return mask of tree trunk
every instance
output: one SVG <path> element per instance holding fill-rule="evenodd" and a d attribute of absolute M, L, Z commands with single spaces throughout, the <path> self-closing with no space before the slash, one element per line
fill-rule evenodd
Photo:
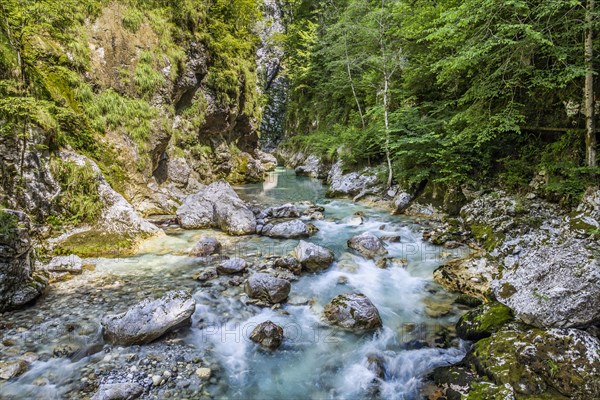
<path fill-rule="evenodd" d="M 365 120 L 360 102 L 356 92 L 353 78 L 351 69 L 349 56 L 348 51 L 346 34 L 344 32 L 344 45 L 346 60 L 347 71 L 352 91 L 358 110 L 360 116 L 363 130 L 366 126 Z"/>
<path fill-rule="evenodd" d="M 387 187 L 389 188 L 392 186 L 393 176 L 391 157 L 390 146 L 389 123 L 389 101 L 388 97 L 389 85 L 389 77 L 386 75 L 384 78 L 384 113 L 385 135 L 385 147 L 386 157 L 388 169 L 388 174 Z"/>
<path fill-rule="evenodd" d="M 593 39 L 593 22 L 594 0 L 588 0 L 586 16 L 587 29 L 585 43 L 585 62 L 586 70 L 584 94 L 585 98 L 586 135 L 585 137 L 586 147 L 586 162 L 588 166 L 593 167 L 597 166 L 597 157 L 596 152 L 597 144 L 595 124 L 595 107 L 594 90 Z"/>

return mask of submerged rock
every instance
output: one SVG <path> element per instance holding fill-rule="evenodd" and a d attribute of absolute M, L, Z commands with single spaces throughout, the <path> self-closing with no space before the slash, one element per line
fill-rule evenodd
<path fill-rule="evenodd" d="M 218 228 L 232 235 L 245 235 L 255 233 L 256 229 L 256 219 L 254 214 L 238 196 L 230 185 L 224 181 L 218 181 L 206 187 L 193 195 L 186 197 L 182 206 L 177 210 L 177 214 L 180 225 L 185 229 L 198 229 L 214 227 Z"/>
<path fill-rule="evenodd" d="M 140 385 L 136 383 L 118 383 L 114 384 L 104 384 L 99 387 L 98 390 L 90 400 L 130 400 L 138 398 L 142 395 L 144 388 Z"/>
<path fill-rule="evenodd" d="M 246 270 L 248 265 L 246 261 L 240 258 L 232 258 L 222 262 L 217 268 L 218 273 L 228 275 L 240 273 Z"/>
<path fill-rule="evenodd" d="M 293 256 L 301 263 L 302 267 L 309 271 L 314 272 L 329 267 L 334 260 L 334 255 L 332 251 L 321 246 L 301 240 L 293 252 Z"/>
<path fill-rule="evenodd" d="M 208 237 L 209 238 L 203 237 L 205 238 L 201 238 L 190 252 L 190 256 L 199 257 L 203 257 L 219 253 L 222 247 L 220 242 L 217 239 Z"/>
<path fill-rule="evenodd" d="M 7 380 L 15 378 L 22 374 L 26 372 L 28 368 L 28 364 L 23 360 L 14 360 L 10 361 L 0 361 L 0 380 Z"/>
<path fill-rule="evenodd" d="M 372 259 L 384 256 L 388 254 L 388 252 L 385 248 L 384 242 L 376 236 L 370 233 L 366 232 L 362 234 L 349 239 L 347 243 L 348 247 L 355 250 L 364 256 L 364 257 Z"/>
<path fill-rule="evenodd" d="M 196 304 L 191 295 L 185 291 L 173 291 L 156 300 L 144 300 L 126 312 L 121 314 L 105 316 L 102 320 L 103 334 L 106 341 L 118 345 L 148 344 L 157 339 L 169 331 L 190 323 L 192 314 L 194 313 Z"/>
<path fill-rule="evenodd" d="M 298 219 L 294 220 L 280 223 L 273 225 L 270 224 L 264 227 L 261 233 L 264 235 L 272 238 L 289 239 L 306 238 L 310 236 L 309 227 L 305 223 Z"/>
<path fill-rule="evenodd" d="M 378 310 L 366 296 L 360 293 L 351 293 L 337 296 L 328 304 L 324 307 L 324 315 L 327 321 L 332 324 L 348 330 L 359 332 L 373 330 L 382 327 L 382 322 Z"/>
<path fill-rule="evenodd" d="M 270 350 L 274 350 L 278 348 L 281 344 L 283 340 L 284 334 L 283 328 L 276 324 L 270 321 L 265 321 L 257 326 L 251 333 L 250 338 L 253 342 L 257 343 L 263 347 Z"/>
<path fill-rule="evenodd" d="M 254 273 L 249 277 L 245 287 L 246 292 L 250 298 L 261 300 L 271 304 L 275 304 L 280 303 L 286 300 L 291 289 L 291 285 L 290 282 L 284 279 L 277 278 L 268 274 L 262 273 Z"/>
<path fill-rule="evenodd" d="M 501 329 L 505 325 L 515 319 L 511 309 L 500 303 L 496 303 L 489 305 L 485 304 L 480 306 L 476 309 L 469 312 L 461 317 L 457 324 L 456 329 L 457 334 L 461 339 L 473 341 L 477 341 L 490 336 Z"/>
<path fill-rule="evenodd" d="M 208 267 L 203 270 L 193 275 L 192 278 L 201 282 L 205 282 L 214 279 L 218 277 L 217 268 L 213 267 Z"/>

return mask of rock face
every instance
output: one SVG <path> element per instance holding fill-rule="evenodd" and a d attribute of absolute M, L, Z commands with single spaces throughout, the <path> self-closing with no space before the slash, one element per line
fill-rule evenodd
<path fill-rule="evenodd" d="M 143 391 L 143 387 L 136 383 L 119 383 L 115 384 L 104 384 L 99 387 L 98 390 L 92 398 L 92 400 L 130 400 L 138 398 L 142 395 Z"/>
<path fill-rule="evenodd" d="M 189 324 L 196 305 L 190 294 L 185 291 L 173 291 L 156 300 L 145 300 L 122 314 L 105 316 L 101 321 L 104 337 L 108 342 L 118 345 L 146 344 L 152 342 L 171 330 L 183 325 Z"/>
<path fill-rule="evenodd" d="M 0 210 L 1 223 L 0 238 L 0 312 L 17 308 L 26 305 L 38 297 L 46 287 L 46 281 L 40 277 L 34 274 L 34 267 L 32 241 L 30 237 L 30 222 L 28 217 L 23 213 L 11 210 Z"/>
<path fill-rule="evenodd" d="M 488 377 L 497 385 L 510 385 L 516 393 L 523 395 L 534 395 L 543 393 L 552 388 L 565 396 L 577 398 L 598 398 L 600 391 L 600 341 L 585 332 L 573 329 L 552 329 L 547 331 L 534 329 L 524 332 L 509 330 L 504 330 L 476 343 L 464 361 L 475 367 L 479 375 Z"/>
<path fill-rule="evenodd" d="M 245 287 L 245 290 L 249 297 L 254 299 L 258 299 L 266 302 L 272 304 L 280 303 L 286 300 L 291 289 L 290 282 L 284 279 L 277 278 L 265 273 L 255 273 L 249 277 Z"/>
<path fill-rule="evenodd" d="M 348 247 L 358 252 L 364 256 L 364 257 L 372 259 L 385 256 L 389 253 L 385 248 L 384 242 L 376 236 L 370 233 L 366 232 L 362 234 L 354 237 L 350 239 L 347 243 Z"/>
<path fill-rule="evenodd" d="M 293 250 L 293 255 L 301 264 L 304 269 L 313 272 L 329 267 L 334 260 L 334 255 L 332 251 L 321 246 L 301 240 L 297 247 Z"/>
<path fill-rule="evenodd" d="M 256 158 L 261 162 L 262 166 L 265 171 L 272 171 L 277 167 L 278 163 L 277 158 L 273 155 L 269 153 L 264 152 L 258 149 L 254 151 Z"/>
<path fill-rule="evenodd" d="M 179 222 L 184 229 L 198 229 L 214 227 L 218 228 L 232 235 L 243 235 L 255 233 L 256 229 L 256 219 L 253 213 L 241 199 L 237 195 L 230 185 L 224 181 L 218 181 L 201 190 L 197 193 L 186 198 L 182 206 L 177 210 L 177 214 Z"/>
<path fill-rule="evenodd" d="M 572 239 L 564 242 L 550 243 L 533 248 L 526 252 L 511 266 L 504 269 L 502 277 L 492 284 L 494 292 L 499 300 L 513 309 L 519 319 L 529 324 L 541 327 L 579 327 L 584 328 L 600 322 L 600 266 L 584 242 Z"/>
<path fill-rule="evenodd" d="M 276 324 L 270 321 L 266 321 L 258 325 L 252 332 L 250 336 L 250 339 L 261 346 L 266 349 L 273 350 L 277 349 L 281 344 L 283 340 L 284 334 L 283 328 Z"/>
<path fill-rule="evenodd" d="M 327 195 L 330 197 L 353 197 L 378 185 L 379 184 L 377 176 L 373 171 L 366 169 L 360 172 L 353 172 L 346 174 L 343 173 L 343 166 L 341 161 L 337 161 L 333 166 L 328 176 L 328 181 L 330 185 Z"/>
<path fill-rule="evenodd" d="M 348 330 L 359 332 L 372 330 L 382 327 L 382 322 L 378 310 L 366 296 L 360 293 L 351 293 L 337 296 L 324 308 L 324 315 L 327 321 L 332 324 Z"/>
<path fill-rule="evenodd" d="M 298 219 L 293 220 L 276 224 L 269 224 L 263 227 L 261 233 L 266 236 L 273 238 L 287 239 L 291 239 L 306 238 L 310 236 L 309 227 L 305 223 Z"/>
<path fill-rule="evenodd" d="M 201 238 L 190 252 L 190 256 L 199 257 L 203 257 L 216 254 L 220 252 L 221 248 L 221 244 L 217 239 L 213 238 Z"/>
<path fill-rule="evenodd" d="M 231 259 L 223 261 L 217 268 L 218 273 L 228 275 L 240 273 L 246 270 L 247 266 L 247 262 L 240 258 L 231 258 Z"/>

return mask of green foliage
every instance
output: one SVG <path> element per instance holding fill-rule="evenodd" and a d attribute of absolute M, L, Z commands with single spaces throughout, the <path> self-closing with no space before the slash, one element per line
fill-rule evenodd
<path fill-rule="evenodd" d="M 133 33 L 137 33 L 141 26 L 144 21 L 145 17 L 143 13 L 138 9 L 134 7 L 128 7 L 124 14 L 122 22 L 124 27 L 128 30 Z"/>
<path fill-rule="evenodd" d="M 162 73 L 156 70 L 152 63 L 153 59 L 152 54 L 146 51 L 141 54 L 138 64 L 135 70 L 134 83 L 137 90 L 143 98 L 150 98 L 156 91 L 158 89 L 165 84 L 165 79 Z"/>
<path fill-rule="evenodd" d="M 98 175 L 88 164 L 81 166 L 73 162 L 54 158 L 50 165 L 51 171 L 61 188 L 61 193 L 57 201 L 59 207 L 62 211 L 60 219 L 55 218 L 51 221 L 53 225 L 78 225 L 82 223 L 92 224 L 95 223 L 101 214 L 103 206 L 98 193 Z"/>
<path fill-rule="evenodd" d="M 10 239 L 14 237 L 16 229 L 18 228 L 19 221 L 17 216 L 11 213 L 9 213 L 2 209 L 0 209 L 0 236 Z"/>

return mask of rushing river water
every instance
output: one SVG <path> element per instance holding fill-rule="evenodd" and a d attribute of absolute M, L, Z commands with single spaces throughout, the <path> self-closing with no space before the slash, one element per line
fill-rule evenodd
<path fill-rule="evenodd" d="M 97 383 L 134 381 L 146 383 L 148 397 L 263 399 L 352 399 L 356 398 L 417 399 L 421 397 L 422 378 L 435 367 L 457 362 L 464 356 L 464 350 L 453 335 L 453 326 L 462 310 L 453 303 L 454 297 L 432 282 L 432 270 L 453 256 L 449 251 L 422 242 L 418 222 L 407 218 L 391 216 L 386 212 L 354 204 L 348 200 L 325 200 L 325 188 L 319 181 L 296 177 L 292 172 L 279 169 L 264 183 L 236 188 L 243 199 L 264 206 L 292 202 L 311 201 L 325 207 L 325 219 L 313 222 L 320 231 L 309 240 L 334 250 L 337 261 L 328 269 L 318 274 L 306 275 L 293 282 L 288 303 L 279 308 L 263 308 L 250 304 L 239 281 L 229 277 L 202 285 L 190 277 L 206 265 L 186 254 L 202 235 L 212 235 L 223 242 L 225 255 L 244 257 L 257 267 L 271 256 L 285 255 L 298 244 L 296 240 L 278 240 L 261 237 L 230 238 L 217 231 L 182 231 L 176 228 L 167 230 L 167 235 L 144 243 L 138 255 L 126 258 L 93 260 L 97 267 L 70 280 L 53 285 L 50 292 L 32 308 L 14 313 L 5 313 L 0 324 L 0 359 L 28 358 L 31 368 L 16 380 L 0 384 L 0 398 L 81 398 L 83 393 L 93 392 Z M 121 312 L 146 297 L 158 297 L 170 289 L 191 289 L 198 304 L 191 327 L 147 346 L 113 347 L 102 344 L 98 321 L 107 313 Z M 323 306 L 338 294 L 357 291 L 364 294 L 379 308 L 384 328 L 375 333 L 357 335 L 324 325 L 321 317 Z M 400 242 L 386 242 L 390 255 L 408 259 L 408 267 L 378 268 L 375 263 L 349 252 L 346 243 L 350 237 L 368 231 L 380 236 L 400 236 Z M 284 327 L 286 338 L 281 348 L 274 352 L 261 351 L 248 337 L 253 327 L 267 319 Z M 204 384 L 193 373 L 199 366 L 212 368 L 213 378 Z M 151 387 L 152 376 L 169 370 L 169 379 L 159 387 Z M 383 376 L 377 379 L 373 359 L 383 368 Z"/>

